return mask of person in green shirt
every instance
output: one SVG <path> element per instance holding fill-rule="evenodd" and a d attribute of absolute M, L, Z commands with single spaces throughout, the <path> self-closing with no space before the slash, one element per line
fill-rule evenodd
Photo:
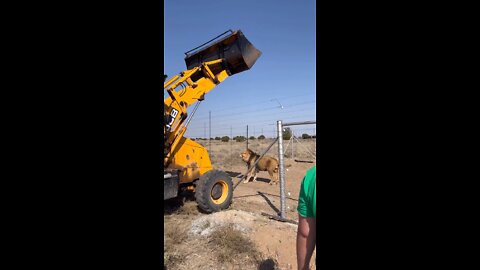
<path fill-rule="evenodd" d="M 308 269 L 311 257 L 316 244 L 316 165 L 306 172 L 304 179 L 302 180 L 297 210 L 299 214 L 299 219 L 297 235 L 297 264 L 299 270 Z"/>

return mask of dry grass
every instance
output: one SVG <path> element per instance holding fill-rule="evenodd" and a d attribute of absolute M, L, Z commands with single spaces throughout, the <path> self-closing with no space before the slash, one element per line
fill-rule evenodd
<path fill-rule="evenodd" d="M 190 222 L 184 222 L 183 224 L 172 219 L 166 221 L 164 220 L 164 261 L 165 265 L 169 268 L 182 262 L 184 256 L 184 252 L 182 249 L 182 245 L 186 240 L 188 236 L 188 231 L 187 227 Z"/>
<path fill-rule="evenodd" d="M 215 250 L 218 261 L 223 264 L 227 264 L 246 263 L 245 259 L 250 260 L 250 263 L 258 263 L 260 259 L 260 254 L 253 242 L 239 231 L 233 228 L 232 225 L 217 228 L 216 232 L 211 234 L 208 241 L 211 248 Z"/>
<path fill-rule="evenodd" d="M 208 243 L 210 247 L 214 252 L 218 263 L 225 265 L 229 265 L 234 268 L 245 269 L 256 269 L 265 264 L 264 256 L 257 248 L 254 242 L 251 240 L 244 234 L 240 231 L 235 229 L 232 225 L 220 227 L 208 237 Z"/>
<path fill-rule="evenodd" d="M 180 215 L 194 216 L 198 216 L 199 214 L 199 210 L 197 205 L 196 202 L 188 202 L 190 203 L 186 203 L 175 212 L 175 214 Z"/>
<path fill-rule="evenodd" d="M 197 204 L 189 199 L 180 197 L 179 198 L 173 199 L 165 203 L 164 216 L 164 263 L 167 269 L 182 269 L 177 266 L 185 264 L 184 263 L 187 256 L 195 252 L 194 247 L 190 243 L 188 233 L 193 220 L 200 215 L 197 209 Z"/>
<path fill-rule="evenodd" d="M 257 269 L 262 262 L 262 257 L 255 245 L 248 237 L 238 230 L 234 229 L 232 225 L 222 226 L 218 227 L 209 237 L 194 237 L 189 234 L 192 225 L 192 221 L 202 215 L 198 212 L 196 202 L 191 202 L 171 201 L 178 204 L 173 206 L 175 210 L 164 216 L 164 263 L 168 270 L 177 269 L 220 269 L 225 266 L 229 269 Z M 204 226 L 209 228 L 209 223 Z"/>
<path fill-rule="evenodd" d="M 211 149 L 209 153 L 212 164 L 216 167 L 224 170 L 236 165 L 244 165 L 244 164 L 240 157 L 240 153 L 244 151 L 247 147 L 246 142 L 231 142 L 211 141 Z M 313 160 L 311 153 L 315 154 L 316 139 L 299 139 L 294 141 L 294 147 L 293 157 L 296 159 L 309 160 Z M 266 150 L 271 143 L 273 139 L 266 139 L 262 140 L 257 140 L 249 141 L 248 148 L 259 154 Z M 288 159 L 292 157 L 292 144 L 287 141 L 284 141 L 284 146 L 285 155 Z M 278 145 L 276 142 L 266 154 L 278 158 Z M 197 141 L 208 149 L 209 145 L 208 141 Z"/>
<path fill-rule="evenodd" d="M 187 238 L 187 234 L 188 232 L 186 226 L 181 224 L 182 223 L 177 223 L 176 226 L 169 226 L 164 228 L 164 233 L 165 239 L 164 246 L 175 245 L 181 244 Z"/>
<path fill-rule="evenodd" d="M 194 218 L 189 214 L 177 213 L 164 218 L 164 263 L 168 270 L 179 269 L 226 269 L 253 269 L 272 270 L 277 269 L 278 262 L 271 258 L 266 258 L 257 248 L 254 242 L 249 239 L 247 235 L 236 229 L 232 225 L 220 226 L 209 237 L 190 237 L 188 231 Z"/>

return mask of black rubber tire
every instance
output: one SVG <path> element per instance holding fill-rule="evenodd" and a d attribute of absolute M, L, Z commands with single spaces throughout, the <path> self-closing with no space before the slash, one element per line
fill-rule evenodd
<path fill-rule="evenodd" d="M 233 195 L 233 184 L 232 180 L 230 176 L 224 172 L 219 170 L 211 170 L 204 174 L 200 178 L 196 183 L 195 195 L 196 201 L 199 207 L 205 212 L 210 213 L 220 211 L 229 207 L 231 203 Z M 222 186 L 221 198 L 222 200 L 216 203 L 212 195 L 212 191 L 216 184 Z M 227 188 L 227 191 L 224 189 Z M 225 195 L 224 199 L 222 199 Z"/>

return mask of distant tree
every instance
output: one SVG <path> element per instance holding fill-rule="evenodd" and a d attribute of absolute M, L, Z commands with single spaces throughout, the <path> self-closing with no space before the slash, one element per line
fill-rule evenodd
<path fill-rule="evenodd" d="M 222 142 L 228 142 L 230 138 L 227 136 L 223 136 L 221 139 Z"/>
<path fill-rule="evenodd" d="M 250 136 L 249 139 L 251 140 L 255 140 L 255 137 L 254 136 Z"/>
<path fill-rule="evenodd" d="M 263 135 L 261 135 L 257 138 L 260 140 L 261 140 L 265 139 L 265 136 Z"/>
<path fill-rule="evenodd" d="M 210 140 L 214 140 L 214 138 L 210 138 Z"/>
<path fill-rule="evenodd" d="M 221 138 L 219 137 L 215 137 L 215 140 L 221 140 Z"/>
<path fill-rule="evenodd" d="M 311 138 L 311 136 L 307 134 L 302 134 L 302 139 L 307 139 Z"/>
<path fill-rule="evenodd" d="M 234 137 L 234 140 L 237 142 L 242 142 L 246 140 L 246 137 L 244 136 L 238 136 Z"/>
<path fill-rule="evenodd" d="M 285 127 L 287 128 L 284 128 L 283 135 L 283 139 L 286 140 L 290 140 L 292 136 L 292 131 L 289 127 Z"/>

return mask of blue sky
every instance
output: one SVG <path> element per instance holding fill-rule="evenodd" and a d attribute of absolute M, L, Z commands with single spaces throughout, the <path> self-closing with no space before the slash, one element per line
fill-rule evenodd
<path fill-rule="evenodd" d="M 269 138 L 274 134 L 276 120 L 281 120 L 285 122 L 316 120 L 316 62 L 316 27 L 315 0 L 299 1 L 279 0 L 209 1 L 165 0 L 164 43 L 164 69 L 169 78 L 186 69 L 183 53 L 194 48 L 230 29 L 235 30 L 240 29 L 254 46 L 261 51 L 262 55 L 250 70 L 231 76 L 207 94 L 189 126 L 186 136 L 195 138 L 209 136 L 209 111 L 211 111 L 211 123 L 212 137 L 227 135 L 246 135 L 246 125 L 249 125 L 249 135 L 259 136 L 262 132 Z M 314 134 L 315 125 L 291 126 L 298 137 L 303 133 Z"/>

